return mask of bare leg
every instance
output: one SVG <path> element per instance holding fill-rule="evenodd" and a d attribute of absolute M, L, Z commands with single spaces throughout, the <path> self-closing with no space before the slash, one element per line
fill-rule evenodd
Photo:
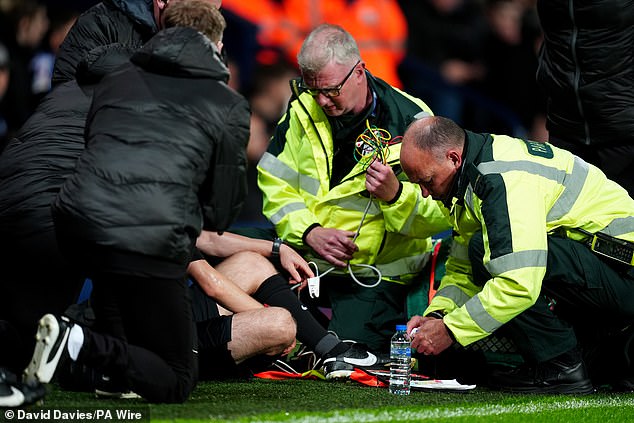
<path fill-rule="evenodd" d="M 232 279 L 224 275 L 216 269 L 211 266 L 206 260 L 197 260 L 190 263 L 188 269 L 189 275 L 193 277 L 204 292 L 207 295 L 215 300 L 217 304 L 236 313 L 261 308 L 264 306 L 255 300 L 239 286 L 232 282 Z M 225 315 L 228 313 L 220 313 Z"/>
<path fill-rule="evenodd" d="M 295 294 L 289 288 L 287 279 L 279 273 L 269 260 L 258 254 L 250 252 L 236 254 L 226 259 L 216 267 L 216 269 L 258 301 L 273 306 L 282 307 L 290 312 L 297 324 L 298 339 L 321 356 L 334 351 L 338 352 L 347 348 L 337 337 L 331 334 L 319 323 L 307 308 L 303 306 Z M 224 310 L 220 310 L 220 314 L 227 314 Z M 339 346 L 338 350 L 332 349 Z"/>
<path fill-rule="evenodd" d="M 217 271 L 224 275 L 248 294 L 251 295 L 255 293 L 259 287 L 264 281 L 278 272 L 270 261 L 266 258 L 255 252 L 246 251 L 237 253 L 227 258 L 215 267 Z"/>
<path fill-rule="evenodd" d="M 296 332 L 296 325 L 294 320 L 287 310 L 277 307 L 269 307 L 264 309 L 247 311 L 235 314 L 232 320 L 232 339 L 228 344 L 228 349 L 237 364 L 247 359 L 260 354 L 275 355 L 287 352 L 294 344 Z"/>

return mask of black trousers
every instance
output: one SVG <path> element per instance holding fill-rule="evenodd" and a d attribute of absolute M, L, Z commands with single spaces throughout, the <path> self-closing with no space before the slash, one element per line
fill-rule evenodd
<path fill-rule="evenodd" d="M 186 278 L 167 279 L 131 276 L 108 273 L 93 274 L 93 296 L 98 326 L 95 330 L 84 328 L 85 340 L 77 361 L 112 377 L 126 381 L 132 390 L 151 402 L 184 402 L 196 385 L 198 372 L 195 327 L 193 320 L 190 294 Z"/>
<path fill-rule="evenodd" d="M 525 360 L 532 362 L 541 362 L 546 361 L 570 350 L 578 345 L 578 335 L 586 339 L 597 339 L 596 334 L 634 323 L 634 279 L 619 267 L 599 257 L 581 243 L 557 236 L 548 236 L 548 253 L 546 274 L 542 283 L 541 293 L 534 305 L 507 323 L 503 328 L 506 334 L 512 338 Z M 482 285 L 492 277 L 482 264 L 484 252 L 483 241 L 481 232 L 477 232 L 469 243 L 469 254 L 475 282 Z"/>
<path fill-rule="evenodd" d="M 0 365 L 8 368 L 17 374 L 21 374 L 31 358 L 34 349 L 36 332 L 39 319 L 46 313 L 61 315 L 71 304 L 75 303 L 84 281 L 85 277 L 76 267 L 67 262 L 60 252 L 53 227 L 42 220 L 39 227 L 28 234 L 13 232 L 0 232 L 0 259 L 2 263 L 0 267 L 0 347 Z"/>

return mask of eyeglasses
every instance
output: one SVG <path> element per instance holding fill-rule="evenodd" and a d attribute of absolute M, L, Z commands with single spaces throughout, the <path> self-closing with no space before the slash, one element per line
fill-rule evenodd
<path fill-rule="evenodd" d="M 350 70 L 341 83 L 334 87 L 326 88 L 312 88 L 308 87 L 302 79 L 300 82 L 300 88 L 308 92 L 311 96 L 316 97 L 321 93 L 325 96 L 330 98 L 339 96 L 342 88 L 352 74 L 357 65 L 361 62 L 358 60 L 355 64 Z"/>

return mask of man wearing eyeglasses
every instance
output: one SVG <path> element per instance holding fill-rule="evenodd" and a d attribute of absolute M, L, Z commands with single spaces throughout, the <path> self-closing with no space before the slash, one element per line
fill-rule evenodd
<path fill-rule="evenodd" d="M 435 201 L 424 199 L 417 187 L 406 181 L 399 164 L 400 139 L 407 125 L 417 117 L 431 114 L 429 107 L 422 101 L 392 87 L 366 70 L 355 41 L 349 33 L 339 26 L 324 24 L 314 29 L 305 40 L 297 57 L 302 77 L 291 81 L 292 95 L 287 112 L 279 122 L 269 148 L 258 165 L 259 185 L 264 194 L 263 212 L 275 226 L 278 236 L 287 243 L 306 254 L 306 258 L 317 265 L 320 273 L 329 272 L 320 282 L 321 300 L 326 296 L 333 312 L 328 328 L 342 338 L 360 342 L 376 353 L 387 352 L 395 324 L 406 321 L 405 300 L 409 287 L 426 264 L 431 246 L 430 236 L 448 228 L 448 223 Z M 348 376 L 356 366 L 377 364 L 374 354 L 350 357 L 343 352 L 325 360 L 324 371 L 328 379 Z"/>

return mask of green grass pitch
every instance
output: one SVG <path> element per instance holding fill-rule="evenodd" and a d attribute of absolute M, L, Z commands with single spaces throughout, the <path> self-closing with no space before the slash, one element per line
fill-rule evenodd
<path fill-rule="evenodd" d="M 390 394 L 387 389 L 362 386 L 354 382 L 329 382 L 318 380 L 290 380 L 276 381 L 253 379 L 249 381 L 203 382 L 199 384 L 187 402 L 183 404 L 149 404 L 143 400 L 97 399 L 90 393 L 65 392 L 50 384 L 48 394 L 43 403 L 24 409 L 35 414 L 40 409 L 87 410 L 136 410 L 141 412 L 145 421 L 158 422 L 307 422 L 323 423 L 358 422 L 484 422 L 611 423 L 623 423 L 634 422 L 634 394 L 618 394 L 606 392 L 580 396 L 507 394 L 480 388 L 466 392 L 429 392 L 413 391 L 410 396 L 401 397 Z M 9 422 L 5 417 L 1 422 Z"/>

